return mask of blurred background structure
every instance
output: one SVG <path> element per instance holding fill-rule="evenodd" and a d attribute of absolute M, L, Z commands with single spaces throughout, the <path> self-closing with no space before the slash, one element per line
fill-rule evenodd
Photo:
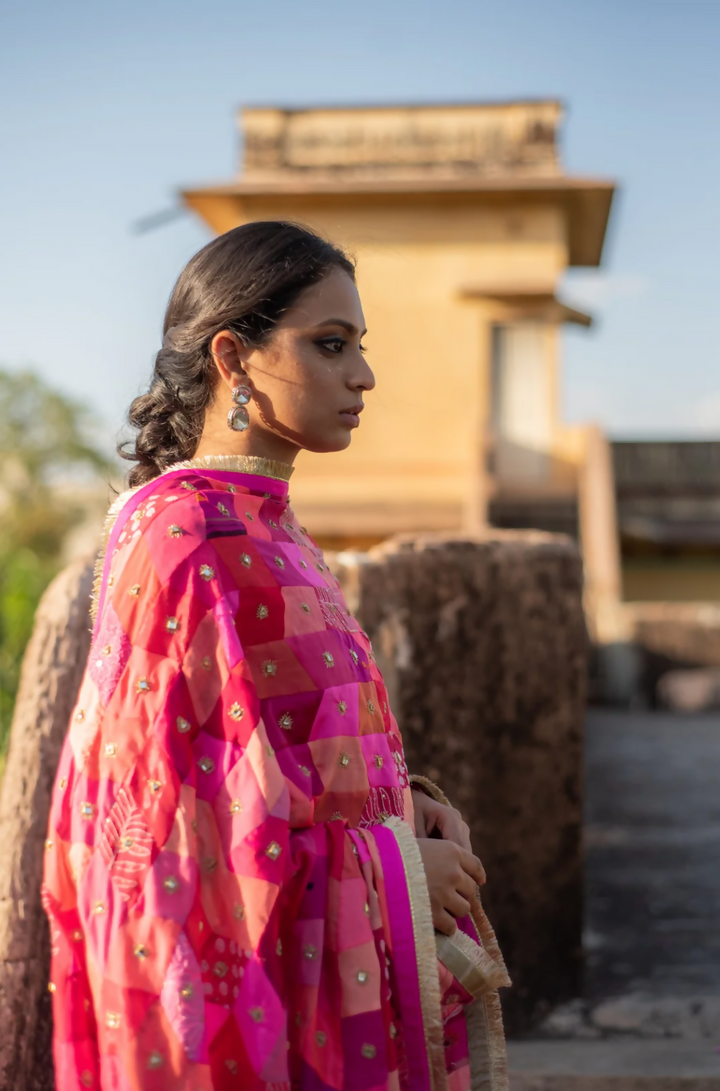
<path fill-rule="evenodd" d="M 304 221 L 357 255 L 360 290 L 373 343 L 379 393 L 349 452 L 321 457 L 303 456 L 294 494 L 295 506 L 326 549 L 368 548 L 399 532 L 532 528 L 567 534 L 580 543 L 584 560 L 586 617 L 595 646 L 592 697 L 600 702 L 684 705 L 717 701 L 717 653 L 697 650 L 718 622 L 701 604 L 720 599 L 720 443 L 709 441 L 610 441 L 597 422 L 571 425 L 563 421 L 562 325 L 588 327 L 594 319 L 559 293 L 568 268 L 600 266 L 615 187 L 608 179 L 567 175 L 558 156 L 562 105 L 553 99 L 501 103 L 318 109 L 246 108 L 239 113 L 242 158 L 238 176 L 228 183 L 184 190 L 182 200 L 216 233 L 252 220 L 278 218 Z M 676 672 L 687 668 L 712 672 L 689 682 Z"/>

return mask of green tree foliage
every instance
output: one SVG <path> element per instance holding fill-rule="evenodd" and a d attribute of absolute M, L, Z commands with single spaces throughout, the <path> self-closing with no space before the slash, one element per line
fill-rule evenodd
<path fill-rule="evenodd" d="M 31 632 L 35 610 L 44 589 L 62 564 L 64 542 L 69 531 L 83 516 L 83 505 L 68 502 L 67 488 L 59 496 L 58 485 L 69 480 L 85 481 L 111 474 L 113 465 L 92 438 L 90 415 L 84 407 L 63 396 L 30 371 L 14 372 L 0 370 L 0 756 L 5 751 L 24 650 Z"/>

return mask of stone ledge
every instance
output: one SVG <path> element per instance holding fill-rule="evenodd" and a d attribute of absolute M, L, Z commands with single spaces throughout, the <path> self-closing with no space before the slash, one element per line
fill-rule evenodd
<path fill-rule="evenodd" d="M 720 1091 L 720 1056 L 714 1043 L 670 1040 L 652 1041 L 629 1038 L 612 1038 L 601 1041 L 510 1041 L 508 1047 L 512 1091 L 652 1091 Z"/>

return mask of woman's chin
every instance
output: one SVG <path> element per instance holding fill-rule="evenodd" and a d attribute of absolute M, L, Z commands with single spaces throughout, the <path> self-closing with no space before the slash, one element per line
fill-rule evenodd
<path fill-rule="evenodd" d="M 308 441 L 302 444 L 305 449 L 314 453 L 330 453 L 343 451 L 348 448 L 352 440 L 354 430 L 341 425 L 341 428 L 336 428 L 330 433 L 320 436 L 308 437 Z"/>

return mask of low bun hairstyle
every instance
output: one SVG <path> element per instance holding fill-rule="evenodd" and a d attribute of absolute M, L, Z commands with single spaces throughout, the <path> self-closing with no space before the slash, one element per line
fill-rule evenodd
<path fill-rule="evenodd" d="M 132 401 L 127 420 L 137 432 L 134 442 L 118 446 L 120 457 L 136 463 L 128 475 L 129 486 L 145 484 L 174 463 L 192 458 L 202 434 L 206 409 L 213 399 L 214 379 L 210 344 L 215 334 L 229 328 L 246 344 L 257 347 L 268 340 L 281 316 L 292 307 L 301 293 L 337 267 L 355 279 L 354 265 L 343 251 L 302 226 L 277 220 L 248 223 L 219 236 L 198 252 L 182 271 L 169 300 L 163 327 L 163 344 L 156 357 L 149 391 Z"/>

